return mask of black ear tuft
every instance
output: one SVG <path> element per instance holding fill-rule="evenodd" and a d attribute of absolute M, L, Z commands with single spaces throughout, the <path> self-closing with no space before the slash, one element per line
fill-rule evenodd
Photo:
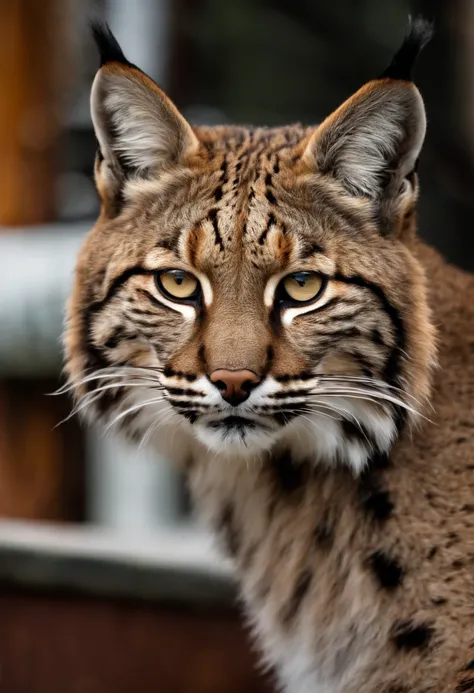
<path fill-rule="evenodd" d="M 107 23 L 97 22 L 93 21 L 91 24 L 92 33 L 100 54 L 101 67 L 108 62 L 115 61 L 130 66 L 132 65 L 126 58 L 117 40 L 110 29 Z"/>
<path fill-rule="evenodd" d="M 415 62 L 420 52 L 431 39 L 433 35 L 433 23 L 422 17 L 418 17 L 413 20 L 410 16 L 407 31 L 402 45 L 394 56 L 389 66 L 380 77 L 381 79 L 386 78 L 411 81 L 411 73 Z"/>

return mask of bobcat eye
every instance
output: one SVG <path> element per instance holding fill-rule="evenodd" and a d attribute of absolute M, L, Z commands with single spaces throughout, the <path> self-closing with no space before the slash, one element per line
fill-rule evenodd
<path fill-rule="evenodd" d="M 158 288 L 164 296 L 173 300 L 192 300 L 198 297 L 200 286 L 198 280 L 190 273 L 180 269 L 172 269 L 159 272 L 156 276 L 156 284 Z"/>
<path fill-rule="evenodd" d="M 324 278 L 316 272 L 300 271 L 289 275 L 283 279 L 282 284 L 283 291 L 286 299 L 294 303 L 308 303 L 315 300 L 324 290 L 326 282 Z"/>

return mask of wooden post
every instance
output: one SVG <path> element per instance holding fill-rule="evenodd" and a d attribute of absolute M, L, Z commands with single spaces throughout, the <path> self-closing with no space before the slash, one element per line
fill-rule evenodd
<path fill-rule="evenodd" d="M 61 99 L 59 75 L 64 68 L 64 24 L 60 12 L 60 6 L 69 4 L 60 0 L 6 0 L 0 4 L 0 225 L 21 225 L 53 221 L 55 214 L 55 173 L 56 153 L 59 135 L 59 111 Z"/>
<path fill-rule="evenodd" d="M 70 3 L 63 0 L 0 0 L 0 234 L 3 226 L 20 227 L 54 221 L 57 183 L 57 151 L 60 137 L 61 113 L 70 62 L 67 50 L 66 30 L 71 26 Z M 45 395 L 58 387 L 54 381 L 12 378 L 1 373 L 0 378 L 0 516 L 35 519 L 77 519 L 82 510 L 81 487 L 72 483 L 82 468 L 82 451 L 76 423 L 68 427 L 54 428 L 68 412 L 70 404 L 64 399 L 60 402 Z M 13 268 L 2 268 L 0 256 L 0 271 L 7 272 Z"/>

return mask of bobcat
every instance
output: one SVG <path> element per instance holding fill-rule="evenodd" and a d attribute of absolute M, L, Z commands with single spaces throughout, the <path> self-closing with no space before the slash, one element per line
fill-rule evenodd
<path fill-rule="evenodd" d="M 430 34 L 430 25 L 415 19 L 387 71 L 361 89 L 316 127 L 191 127 L 159 87 L 126 58 L 107 26 L 94 27 L 102 62 L 92 88 L 92 116 L 99 147 L 94 169 L 102 210 L 80 253 L 68 314 L 65 342 L 68 387 L 90 417 L 121 428 L 133 439 L 149 439 L 159 450 L 184 467 L 195 504 L 234 563 L 246 609 L 267 664 L 274 668 L 281 688 L 290 693 L 440 693 L 474 691 L 474 299 L 474 277 L 450 266 L 416 237 L 415 213 L 418 185 L 416 166 L 425 134 L 425 105 L 410 76 L 414 61 Z"/>

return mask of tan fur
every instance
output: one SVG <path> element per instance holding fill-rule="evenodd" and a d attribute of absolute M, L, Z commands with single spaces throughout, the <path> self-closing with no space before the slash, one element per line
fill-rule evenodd
<path fill-rule="evenodd" d="M 474 497 L 473 429 L 474 373 L 472 366 L 474 343 L 474 311 L 470 301 L 461 300 L 474 292 L 474 278 L 446 264 L 435 252 L 421 245 L 416 249 L 430 277 L 430 298 L 440 330 L 440 364 L 434 383 L 432 423 L 426 423 L 411 435 L 407 432 L 394 451 L 389 465 L 357 481 L 347 469 L 328 470 L 303 467 L 302 474 L 284 494 L 266 464 L 246 468 L 245 463 L 228 465 L 217 459 L 196 462 L 190 471 L 194 492 L 228 549 L 229 532 L 235 535 L 231 543 L 251 620 L 264 643 L 270 643 L 266 652 L 271 664 L 297 637 L 312 653 L 321 653 L 322 691 L 393 693 L 397 691 L 450 693 L 464 690 L 462 682 L 473 680 L 472 663 L 474 656 Z M 370 568 L 370 556 L 381 549 L 403 566 L 404 575 L 402 587 L 380 588 Z M 433 628 L 433 634 L 425 647 L 401 650 L 392 643 L 398 623 L 404 621 Z M 377 520 L 363 509 L 366 500 L 387 492 L 394 507 L 388 518 Z M 300 608 L 296 608 L 295 585 L 307 569 L 313 578 Z M 232 502 L 232 519 L 222 525 L 223 498 Z M 199 466 L 207 464 L 206 474 Z"/>
<path fill-rule="evenodd" d="M 96 104 L 103 155 L 96 164 L 96 178 L 103 202 L 102 213 L 80 252 L 65 339 L 66 369 L 78 402 L 104 422 L 116 423 L 131 437 L 152 439 L 160 450 L 185 466 L 194 501 L 236 564 L 247 613 L 266 658 L 289 693 L 451 693 L 474 690 L 474 515 L 473 412 L 474 278 L 446 264 L 436 253 L 416 240 L 414 207 L 418 190 L 412 167 L 425 133 L 421 97 L 409 82 L 387 80 L 370 83 L 318 128 L 194 128 L 193 133 L 157 88 L 149 87 L 171 118 L 167 132 L 187 134 L 155 170 L 142 171 L 140 145 L 133 153 L 136 172 L 127 172 L 115 156 L 120 147 L 107 130 L 107 96 Z M 327 280 L 322 297 L 309 307 L 280 303 L 279 284 L 287 274 L 302 270 L 319 272 Z M 249 369 L 263 379 L 243 406 L 226 405 L 208 377 L 218 369 Z M 203 289 L 200 304 L 177 304 L 159 292 L 155 273 L 168 268 L 193 272 Z M 254 423 L 243 433 L 233 425 L 221 433 L 222 421 L 243 416 Z M 136 68 L 106 67 L 99 80 L 116 71 L 134 81 Z M 149 140 L 163 153 L 162 128 L 152 126 Z M 382 120 L 387 119 L 394 140 L 382 146 Z M 140 77 L 132 92 L 148 88 L 148 78 Z M 439 368 L 435 369 L 435 326 L 438 330 Z M 374 135 L 369 148 L 360 152 L 360 142 Z M 391 177 L 383 187 L 379 180 L 387 168 Z M 361 138 L 353 139 L 351 128 L 360 128 Z"/>

